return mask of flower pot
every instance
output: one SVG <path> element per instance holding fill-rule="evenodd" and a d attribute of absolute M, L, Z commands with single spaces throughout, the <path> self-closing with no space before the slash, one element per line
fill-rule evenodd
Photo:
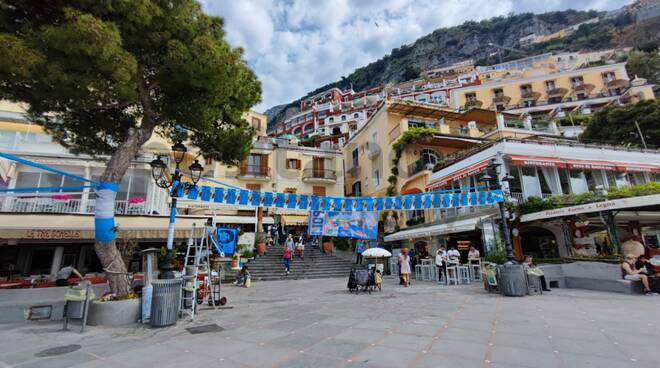
<path fill-rule="evenodd" d="M 89 307 L 89 313 L 87 323 L 92 326 L 105 326 L 109 327 L 114 326 L 122 326 L 137 323 L 141 316 L 141 298 L 135 298 L 133 299 L 129 299 L 103 302 L 97 301 L 92 301 Z"/>
<path fill-rule="evenodd" d="M 258 255 L 262 255 L 265 253 L 266 249 L 266 244 L 262 242 L 256 244 L 256 252 Z"/>
<path fill-rule="evenodd" d="M 324 242 L 323 245 L 323 252 L 326 253 L 332 253 L 333 247 L 333 243 L 331 242 Z"/>

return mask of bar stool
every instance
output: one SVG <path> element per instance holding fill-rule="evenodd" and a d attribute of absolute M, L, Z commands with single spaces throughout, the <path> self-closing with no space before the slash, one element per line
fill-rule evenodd
<path fill-rule="evenodd" d="M 459 265 L 457 266 L 458 272 L 458 280 L 461 284 L 462 283 L 470 284 L 470 269 L 468 265 Z"/>
<path fill-rule="evenodd" d="M 482 274 L 481 259 L 479 258 L 470 258 L 472 259 L 468 259 L 469 270 L 470 272 L 470 276 L 473 281 L 482 281 Z"/>
<path fill-rule="evenodd" d="M 459 285 L 458 265 L 454 264 L 449 264 L 447 265 L 446 278 L 446 284 L 449 285 L 452 281 L 454 285 Z"/>
<path fill-rule="evenodd" d="M 422 259 L 421 261 L 420 259 L 421 265 L 422 277 L 422 281 L 430 281 L 434 278 L 433 273 L 432 264 L 432 260 L 430 259 Z"/>
<path fill-rule="evenodd" d="M 423 268 L 421 264 L 416 264 L 415 267 L 415 280 L 422 280 L 422 268 Z"/>

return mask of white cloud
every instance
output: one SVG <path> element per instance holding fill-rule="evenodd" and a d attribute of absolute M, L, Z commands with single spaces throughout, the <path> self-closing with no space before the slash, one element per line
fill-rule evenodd
<path fill-rule="evenodd" d="M 579 9 L 611 9 L 627 4 L 630 0 L 549 0 L 541 1 L 519 0 L 446 0 L 442 1 L 392 0 L 202 0 L 204 8 L 208 13 L 224 17 L 227 38 L 233 46 L 245 48 L 247 61 L 262 81 L 263 101 L 254 109 L 262 111 L 274 105 L 292 101 L 312 90 L 349 74 L 356 68 L 365 65 L 382 57 L 396 47 L 408 43 L 441 27 L 453 26 L 468 20 L 479 20 L 512 12 L 540 12 L 572 8 Z"/>

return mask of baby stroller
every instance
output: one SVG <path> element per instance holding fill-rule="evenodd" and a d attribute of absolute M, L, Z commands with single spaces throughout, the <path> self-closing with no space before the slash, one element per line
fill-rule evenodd
<path fill-rule="evenodd" d="M 364 292 L 370 292 L 375 284 L 374 280 L 374 276 L 372 272 L 362 269 L 358 270 L 352 269 L 351 273 L 354 277 L 354 284 L 351 284 L 351 277 L 349 274 L 349 291 L 356 291 L 356 292 L 360 290 Z M 353 288 L 350 287 L 353 286 Z"/>

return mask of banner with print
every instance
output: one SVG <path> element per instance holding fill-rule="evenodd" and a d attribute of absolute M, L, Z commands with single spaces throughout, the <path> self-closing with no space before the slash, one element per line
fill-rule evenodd
<path fill-rule="evenodd" d="M 310 235 L 317 236 L 327 236 L 352 238 L 366 240 L 374 240 L 377 238 L 378 224 L 378 212 L 373 211 L 369 212 L 350 212 L 328 211 L 311 211 L 308 223 L 308 231 Z"/>
<path fill-rule="evenodd" d="M 216 241 L 219 249 L 217 249 L 226 255 L 233 255 L 235 252 L 236 245 L 238 237 L 238 229 L 234 228 L 224 228 L 220 227 L 216 229 Z"/>

